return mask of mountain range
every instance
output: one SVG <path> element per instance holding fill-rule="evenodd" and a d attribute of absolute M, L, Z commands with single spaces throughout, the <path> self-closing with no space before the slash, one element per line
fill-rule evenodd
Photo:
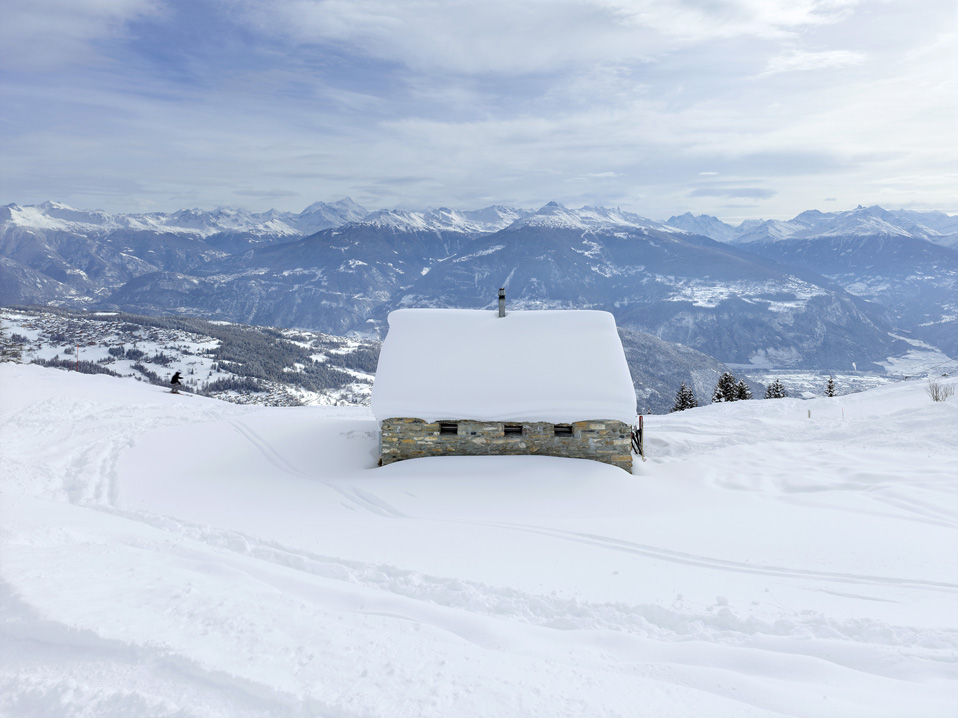
<path fill-rule="evenodd" d="M 184 210 L 175 213 L 113 214 L 77 210 L 58 203 L 0 207 L 0 304 L 45 304 L 159 314 L 183 314 L 255 324 L 382 337 L 388 311 L 405 306 L 492 308 L 499 286 L 506 288 L 510 308 L 592 308 L 612 311 L 621 327 L 687 346 L 729 364 L 768 368 L 859 369 L 882 370 L 883 361 L 909 352 L 918 339 L 958 356 L 958 218 L 936 212 L 889 211 L 876 207 L 829 213 L 807 211 L 788 221 L 750 221 L 735 228 L 713 217 L 686 214 L 658 222 L 616 208 L 588 207 L 573 210 L 552 202 L 536 210 L 494 206 L 472 211 L 443 208 L 416 212 L 366 209 L 345 198 L 330 204 L 316 202 L 300 213 Z"/>
<path fill-rule="evenodd" d="M 851 293 L 886 309 L 892 322 L 911 331 L 915 337 L 928 341 L 954 356 L 958 354 L 958 274 L 955 263 L 955 252 L 958 247 L 958 218 L 940 212 L 888 211 L 882 207 L 859 207 L 852 211 L 827 213 L 807 210 L 789 221 L 746 222 L 736 229 L 712 217 L 684 215 L 670 218 L 670 224 L 727 242 L 782 265 L 814 271 L 835 282 Z"/>
<path fill-rule="evenodd" d="M 773 241 L 787 239 L 812 239 L 845 236 L 894 236 L 923 239 L 945 246 L 958 247 L 958 217 L 939 212 L 918 212 L 910 210 L 886 210 L 878 206 L 866 207 L 860 206 L 853 210 L 827 213 L 814 210 L 804 211 L 791 220 L 747 220 L 735 227 L 711 216 L 686 214 L 670 217 L 667 223 L 672 226 L 719 240 L 735 243 L 749 243 L 757 241 Z"/>

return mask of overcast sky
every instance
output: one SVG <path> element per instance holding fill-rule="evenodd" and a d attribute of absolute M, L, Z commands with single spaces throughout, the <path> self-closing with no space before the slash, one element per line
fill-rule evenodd
<path fill-rule="evenodd" d="M 533 208 L 552 200 L 575 207 L 585 204 L 616 205 L 655 219 L 691 210 L 733 221 L 751 217 L 786 218 L 806 209 L 842 210 L 862 204 L 958 212 L 958 38 L 955 0 L 4 0 L 0 21 L 0 203 L 34 204 L 52 198 L 81 208 L 132 211 L 225 206 L 298 211 L 314 201 L 349 196 L 370 209 L 450 206 L 469 210 L 496 203 Z"/>

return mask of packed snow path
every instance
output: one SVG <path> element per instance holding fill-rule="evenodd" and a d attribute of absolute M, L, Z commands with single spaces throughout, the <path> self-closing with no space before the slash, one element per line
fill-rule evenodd
<path fill-rule="evenodd" d="M 543 457 L 445 457 L 376 468 L 376 424 L 364 410 L 320 408 L 267 409 L 171 395 L 142 384 L 26 366 L 0 365 L 0 449 L 2 476 L 0 714 L 16 716 L 690 716 L 954 716 L 958 699 L 958 400 L 934 405 L 919 384 L 900 384 L 837 399 L 750 401 L 647 419 L 647 463 L 637 463 L 634 476 L 598 463 Z"/>

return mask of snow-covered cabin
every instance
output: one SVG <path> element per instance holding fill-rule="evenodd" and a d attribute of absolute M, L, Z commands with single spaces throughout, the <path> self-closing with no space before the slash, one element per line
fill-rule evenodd
<path fill-rule="evenodd" d="M 615 465 L 631 472 L 631 429 L 637 411 L 633 384 L 613 315 L 600 311 L 514 311 L 504 314 L 501 299 L 499 311 L 434 309 L 400 309 L 389 314 L 389 329 L 381 353 L 372 393 L 372 409 L 381 426 L 381 461 L 383 465 L 404 459 L 442 455 L 533 454 L 592 459 Z"/>

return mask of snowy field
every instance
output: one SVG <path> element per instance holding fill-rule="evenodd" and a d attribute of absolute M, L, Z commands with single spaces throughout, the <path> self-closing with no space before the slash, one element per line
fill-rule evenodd
<path fill-rule="evenodd" d="M 599 463 L 543 457 L 432 458 L 377 468 L 376 425 L 365 408 L 241 406 L 109 377 L 0 364 L 2 647 L 0 658 L 0 714 L 7 716 L 314 716 L 326 718 L 440 716 L 667 716 L 954 717 L 958 710 L 958 399 L 935 405 L 916 381 L 837 398 L 735 402 L 647 419 L 647 463 L 637 462 L 633 475 Z"/>

